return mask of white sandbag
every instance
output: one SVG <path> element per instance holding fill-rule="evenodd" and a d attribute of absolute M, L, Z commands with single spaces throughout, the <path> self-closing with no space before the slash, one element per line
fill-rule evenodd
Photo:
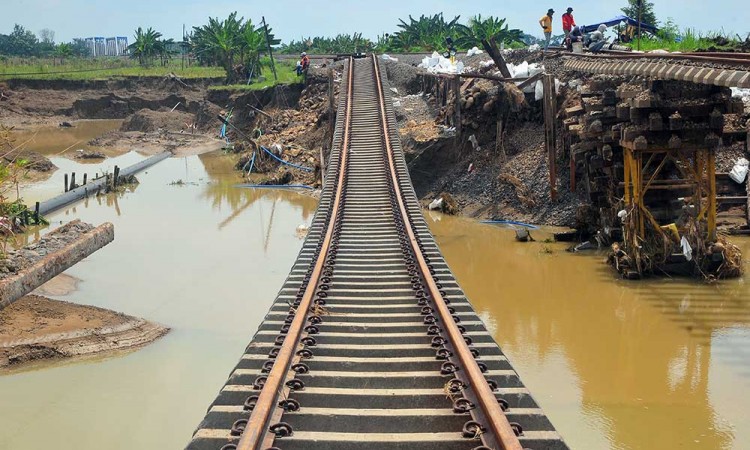
<path fill-rule="evenodd" d="M 535 100 L 537 101 L 542 100 L 544 96 L 544 93 L 543 84 L 541 80 L 535 83 L 534 91 L 535 93 Z"/>
<path fill-rule="evenodd" d="M 736 163 L 732 170 L 729 173 L 730 178 L 737 183 L 744 183 L 744 182 L 749 170 L 750 162 L 744 158 L 740 158 Z"/>

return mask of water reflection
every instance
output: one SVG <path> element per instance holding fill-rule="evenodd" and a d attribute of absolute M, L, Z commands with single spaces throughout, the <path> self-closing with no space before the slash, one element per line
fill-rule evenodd
<path fill-rule="evenodd" d="M 112 358 L 97 359 L 0 377 L 0 449 L 31 450 L 50 446 L 62 450 L 98 449 L 104 441 L 111 449 L 183 448 L 203 415 L 265 315 L 302 245 L 296 237 L 296 226 L 311 219 L 316 200 L 296 193 L 233 188 L 240 180 L 222 154 L 165 160 L 139 175 L 138 190 L 80 202 L 50 216 L 54 225 L 76 218 L 97 224 L 107 221 L 115 223 L 115 241 L 66 272 L 82 280 L 77 291 L 63 298 L 67 301 L 112 309 L 167 325 L 174 330 L 163 339 L 139 351 Z M 45 423 L 45 433 L 38 433 L 38 423 Z M 183 185 L 171 184 L 182 179 Z"/>
<path fill-rule="evenodd" d="M 750 290 L 743 280 L 710 285 L 682 280 L 653 280 L 636 283 L 617 280 L 599 256 L 572 255 L 563 251 L 563 246 L 539 243 L 523 244 L 514 242 L 512 233 L 454 218 L 445 218 L 430 225 L 450 264 L 481 316 L 488 318 L 494 335 L 572 448 L 660 449 L 667 448 L 707 449 L 746 448 L 750 427 L 747 412 L 737 406 L 750 402 L 750 384 L 747 379 L 748 353 L 735 359 L 713 356 L 730 345 L 750 349 L 750 335 L 746 329 L 749 313 Z M 746 254 L 750 254 L 750 240 L 740 241 Z M 551 256 L 539 250 L 550 245 L 556 250 Z M 743 331 L 723 335 L 727 329 Z"/>

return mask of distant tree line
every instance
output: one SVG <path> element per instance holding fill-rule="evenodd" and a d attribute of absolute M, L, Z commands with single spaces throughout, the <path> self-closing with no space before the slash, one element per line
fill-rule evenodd
<path fill-rule="evenodd" d="M 45 29 L 41 30 L 38 36 L 31 31 L 16 23 L 13 30 L 10 34 L 0 34 L 0 55 L 4 56 L 27 57 L 82 57 L 87 56 L 89 52 L 84 41 L 79 39 L 65 43 L 55 43 L 54 39 L 55 35 L 53 30 Z"/>
<path fill-rule="evenodd" d="M 408 21 L 400 19 L 395 32 L 383 34 L 375 41 L 362 37 L 361 33 L 347 34 L 340 34 L 335 37 L 311 37 L 291 41 L 282 45 L 280 51 L 289 54 L 300 53 L 304 51 L 314 53 L 344 53 L 377 51 L 382 52 L 401 52 L 444 51 L 448 49 L 447 39 L 450 38 L 456 50 L 467 50 L 475 46 L 483 47 L 482 40 L 493 41 L 498 45 L 522 45 L 526 36 L 520 29 L 510 29 L 505 19 L 490 16 L 484 18 L 480 15 L 473 17 L 465 24 L 459 23 L 460 15 L 449 21 L 440 13 L 433 15 L 422 15 L 418 18 L 409 16 Z"/>

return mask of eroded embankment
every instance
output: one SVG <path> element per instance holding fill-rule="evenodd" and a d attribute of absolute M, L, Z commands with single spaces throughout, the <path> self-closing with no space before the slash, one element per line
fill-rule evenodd
<path fill-rule="evenodd" d="M 16 369 L 35 361 L 63 359 L 95 354 L 104 354 L 118 350 L 136 349 L 154 341 L 168 332 L 169 328 L 127 315 L 96 307 L 79 305 L 35 295 L 29 295 L 0 311 L 0 369 Z"/>

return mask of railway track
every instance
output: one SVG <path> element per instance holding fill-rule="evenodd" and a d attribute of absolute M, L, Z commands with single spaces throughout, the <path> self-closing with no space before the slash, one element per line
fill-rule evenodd
<path fill-rule="evenodd" d="M 599 53 L 573 53 L 565 51 L 549 51 L 548 54 L 567 56 L 579 58 L 587 58 L 605 60 L 613 59 L 628 60 L 652 60 L 657 61 L 661 60 L 668 61 L 691 61 L 709 64 L 740 66 L 750 66 L 750 53 L 714 52 L 695 52 L 673 53 L 645 53 L 610 50 L 603 50 Z"/>
<path fill-rule="evenodd" d="M 333 152 L 320 205 L 300 255 L 269 314 L 186 448 L 194 450 L 324 449 L 328 450 L 475 449 L 568 449 L 479 319 L 451 273 L 427 227 L 411 184 L 401 150 L 387 82 L 376 58 L 349 60 L 341 91 Z"/>

